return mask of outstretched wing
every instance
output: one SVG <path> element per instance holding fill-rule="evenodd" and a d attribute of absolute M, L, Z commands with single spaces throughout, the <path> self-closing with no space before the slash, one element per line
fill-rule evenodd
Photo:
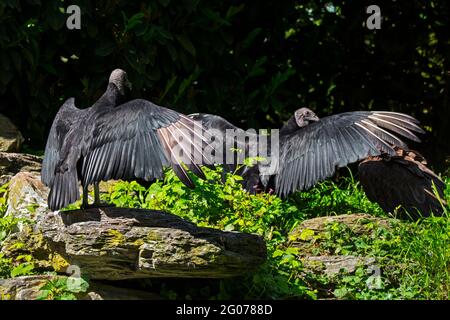
<path fill-rule="evenodd" d="M 116 179 L 131 179 L 136 178 L 148 181 L 163 177 L 163 166 L 171 166 L 184 184 L 190 187 L 195 187 L 184 165 L 200 178 L 205 178 L 199 165 L 208 163 L 208 158 L 203 155 L 202 149 L 207 140 L 201 127 L 191 119 L 175 111 L 154 104 L 146 100 L 136 99 L 120 105 L 105 113 L 97 115 L 93 135 L 83 162 L 82 171 L 83 186 L 103 180 Z"/>
<path fill-rule="evenodd" d="M 408 138 L 415 141 L 419 141 L 414 132 L 424 132 L 417 124 L 419 122 L 411 116 L 392 112 L 379 112 L 359 111 L 343 113 L 327 117 L 306 126 L 289 135 L 281 137 L 280 157 L 278 173 L 276 180 L 276 192 L 283 196 L 295 191 L 309 188 L 318 182 L 332 176 L 337 168 L 342 167 L 370 156 L 375 156 L 382 153 L 395 154 L 391 146 L 408 147 L 395 134 Z"/>
<path fill-rule="evenodd" d="M 81 155 L 81 151 L 83 144 L 83 139 L 85 124 L 85 118 L 86 112 L 77 108 L 74 103 L 74 98 L 69 98 L 60 109 L 55 118 L 50 131 L 46 146 L 41 174 L 41 178 L 44 184 L 50 187 L 50 192 L 48 198 L 48 205 L 51 210 L 57 210 L 75 201 L 79 198 L 78 182 L 77 163 Z"/>
<path fill-rule="evenodd" d="M 399 205 L 407 210 L 410 217 L 414 218 L 419 217 L 417 210 L 424 216 L 429 216 L 432 212 L 438 215 L 442 214 L 443 210 L 440 200 L 434 195 L 433 185 L 435 185 L 437 193 L 443 204 L 445 184 L 433 171 L 426 167 L 426 163 L 420 155 L 414 151 L 406 151 L 396 147 L 397 155 L 392 157 L 384 155 L 367 158 L 359 164 L 358 171 L 361 184 L 367 196 L 371 201 L 376 202 L 387 212 L 393 212 Z"/>
<path fill-rule="evenodd" d="M 48 186 L 52 186 L 55 176 L 56 169 L 59 162 L 60 162 L 64 141 L 74 122 L 77 117 L 77 114 L 80 110 L 75 107 L 74 98 L 68 98 L 61 107 L 56 116 L 52 124 L 47 141 L 45 149 L 41 172 L 41 179 L 44 184 Z"/>

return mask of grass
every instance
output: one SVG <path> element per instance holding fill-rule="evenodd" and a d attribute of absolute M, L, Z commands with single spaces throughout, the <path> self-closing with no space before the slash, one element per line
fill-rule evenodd
<path fill-rule="evenodd" d="M 289 200 L 293 201 L 298 208 L 309 218 L 331 215 L 358 213 L 369 213 L 375 216 L 387 216 L 379 205 L 370 201 L 362 190 L 359 182 L 355 179 L 350 170 L 348 170 L 348 174 L 337 179 L 333 180 L 328 180 L 319 183 L 313 188 L 305 192 L 297 192 L 290 196 Z"/>

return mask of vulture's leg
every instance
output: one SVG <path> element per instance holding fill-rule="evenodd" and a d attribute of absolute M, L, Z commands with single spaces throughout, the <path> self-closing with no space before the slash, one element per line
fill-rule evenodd
<path fill-rule="evenodd" d="M 81 208 L 86 209 L 84 208 L 88 208 L 89 205 L 88 200 L 88 186 L 83 186 L 83 188 L 82 203 Z"/>
<path fill-rule="evenodd" d="M 101 205 L 100 201 L 100 197 L 99 184 L 100 183 L 96 182 L 94 184 L 94 205 L 96 206 Z"/>
<path fill-rule="evenodd" d="M 97 183 L 94 183 L 94 202 L 92 206 L 92 207 L 96 208 L 101 207 L 112 207 L 115 205 L 102 202 L 100 201 L 100 197 L 99 182 L 95 182 Z"/>

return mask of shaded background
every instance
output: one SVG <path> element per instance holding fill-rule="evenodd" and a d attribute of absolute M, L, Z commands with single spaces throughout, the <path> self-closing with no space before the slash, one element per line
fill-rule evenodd
<path fill-rule="evenodd" d="M 30 149 L 43 149 L 51 123 L 59 107 L 66 98 L 74 96 L 79 107 L 89 107 L 104 91 L 111 70 L 118 67 L 126 70 L 133 85 L 132 97 L 141 97 L 185 113 L 201 111 L 218 114 L 244 128 L 279 127 L 297 107 L 308 106 L 321 116 L 351 110 L 389 110 L 408 113 L 417 117 L 427 131 L 423 144 L 414 147 L 425 154 L 435 169 L 443 172 L 450 151 L 449 60 L 450 55 L 449 24 L 450 13 L 448 0 L 370 1 L 227 1 L 181 0 L 127 1 L 1 0 L 0 5 L 0 112 L 11 118 L 20 128 Z M 369 30 L 363 25 L 367 18 L 366 5 L 379 4 L 383 20 L 381 30 Z M 81 30 L 67 30 L 65 9 L 73 3 L 81 7 Z"/>

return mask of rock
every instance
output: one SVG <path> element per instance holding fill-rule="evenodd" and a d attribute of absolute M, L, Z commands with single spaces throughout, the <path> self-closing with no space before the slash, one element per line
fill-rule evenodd
<path fill-rule="evenodd" d="M 69 265 L 62 257 L 50 250 L 47 243 L 41 234 L 36 229 L 35 223 L 46 216 L 49 211 L 47 207 L 46 201 L 48 190 L 41 182 L 39 174 L 34 172 L 20 172 L 11 179 L 8 189 L 7 209 L 5 215 L 8 215 L 23 219 L 24 220 L 18 222 L 13 233 L 6 238 L 0 245 L 1 253 L 7 257 L 14 258 L 23 255 L 30 255 L 34 258 L 33 262 L 38 269 L 50 271 L 59 271 L 64 270 Z"/>
<path fill-rule="evenodd" d="M 10 121 L 11 120 L 0 113 L 0 151 L 5 152 L 18 152 L 20 149 L 22 142 L 23 144 L 24 139 L 22 135 L 15 125 Z"/>
<path fill-rule="evenodd" d="M 342 224 L 351 229 L 354 234 L 361 234 L 372 231 L 374 225 L 383 226 L 381 227 L 389 228 L 389 220 L 379 218 L 368 214 L 343 214 L 345 215 L 330 216 L 326 216 L 305 220 L 290 232 L 290 237 L 298 239 L 302 238 L 301 234 L 310 233 L 308 230 L 312 231 L 317 234 L 325 231 L 327 226 L 334 223 Z"/>
<path fill-rule="evenodd" d="M 68 289 L 69 278 L 65 276 L 45 275 L 34 275 L 32 276 L 25 276 L 14 278 L 4 279 L 0 279 L 0 300 L 35 300 L 42 296 L 42 287 L 50 281 L 54 282 L 60 279 L 66 280 L 67 292 L 71 292 Z M 121 288 L 93 281 L 89 285 L 87 292 L 73 293 L 77 299 L 84 300 L 161 300 L 160 296 L 154 293 L 144 291 L 125 288 Z"/>
<path fill-rule="evenodd" d="M 32 261 L 30 261 L 34 266 L 35 269 L 42 272 L 46 271 L 62 273 L 66 273 L 69 263 L 61 256 L 57 253 L 52 251 L 43 235 L 36 230 L 35 226 L 27 224 L 23 224 L 18 232 L 16 232 L 8 236 L 1 244 L 1 249 L 0 253 L 9 258 L 15 260 L 22 256 L 27 256 L 32 257 Z"/>
<path fill-rule="evenodd" d="M 266 247 L 263 239 L 256 235 L 233 232 L 226 232 L 209 228 L 201 228 L 174 215 L 160 211 L 106 207 L 105 208 L 51 213 L 38 223 L 38 228 L 52 250 L 62 256 L 69 264 L 79 266 L 82 273 L 92 279 L 115 280 L 158 277 L 200 278 L 221 278 L 240 275 L 255 268 L 264 262 L 266 257 Z"/>
<path fill-rule="evenodd" d="M 65 273 L 67 266 L 76 265 L 91 279 L 117 280 L 156 277 L 173 277 L 190 278 L 195 277 L 220 278 L 239 275 L 258 266 L 265 261 L 266 255 L 265 243 L 260 236 L 198 227 L 176 216 L 162 212 L 149 210 L 110 208 L 57 212 L 53 213 L 48 210 L 46 200 L 48 190 L 41 182 L 38 173 L 20 172 L 10 182 L 7 214 L 31 220 L 32 224 L 19 224 L 19 231 L 9 236 L 2 245 L 2 253 L 9 257 L 16 257 L 22 255 L 31 255 L 37 269 Z"/>
<path fill-rule="evenodd" d="M 32 155 L 26 154 L 16 153 L 0 152 L 0 185 L 1 185 L 7 182 L 16 174 L 20 172 L 27 172 L 40 173 L 42 160 L 40 157 Z"/>
<path fill-rule="evenodd" d="M 306 272 L 317 273 L 321 273 L 330 277 L 336 276 L 341 270 L 351 274 L 360 266 L 371 268 L 376 264 L 376 258 L 370 257 L 347 255 L 339 255 L 320 246 L 323 241 L 333 241 L 333 239 L 329 239 L 326 234 L 328 226 L 337 224 L 345 227 L 353 236 L 372 235 L 377 227 L 390 228 L 390 224 L 388 220 L 375 217 L 368 214 L 347 214 L 343 215 L 319 217 L 303 221 L 289 235 L 290 241 L 290 246 L 299 249 L 298 257 L 306 268 Z"/>
<path fill-rule="evenodd" d="M 391 227 L 388 220 L 375 217 L 368 214 L 343 214 L 345 215 L 330 216 L 326 216 L 309 219 L 304 221 L 292 230 L 289 235 L 290 240 L 290 246 L 301 248 L 304 254 L 309 254 L 312 248 L 316 246 L 317 242 L 321 241 L 324 233 L 327 229 L 327 226 L 334 224 L 338 224 L 346 226 L 350 231 L 356 235 L 372 232 L 375 226 L 387 228 Z"/>
<path fill-rule="evenodd" d="M 48 188 L 41 182 L 39 174 L 28 172 L 19 172 L 10 180 L 8 195 L 8 208 L 6 214 L 9 215 L 13 215 L 16 217 L 34 220 L 38 220 L 40 216 L 43 216 L 48 213 L 47 202 Z"/>
<path fill-rule="evenodd" d="M 305 267 L 316 272 L 320 272 L 330 277 L 334 276 L 338 274 L 342 271 L 352 274 L 356 271 L 356 268 L 361 266 L 368 267 L 375 263 L 375 258 L 363 257 L 359 257 L 348 255 L 338 256 L 340 255 L 335 255 L 331 256 L 308 256 L 302 259 Z"/>
<path fill-rule="evenodd" d="M 39 289 L 44 285 L 50 280 L 54 278 L 54 276 L 46 275 L 37 275 L 35 276 L 26 276 L 14 278 L 6 279 L 0 279 L 0 296 L 1 300 L 36 300 L 41 293 Z"/>

